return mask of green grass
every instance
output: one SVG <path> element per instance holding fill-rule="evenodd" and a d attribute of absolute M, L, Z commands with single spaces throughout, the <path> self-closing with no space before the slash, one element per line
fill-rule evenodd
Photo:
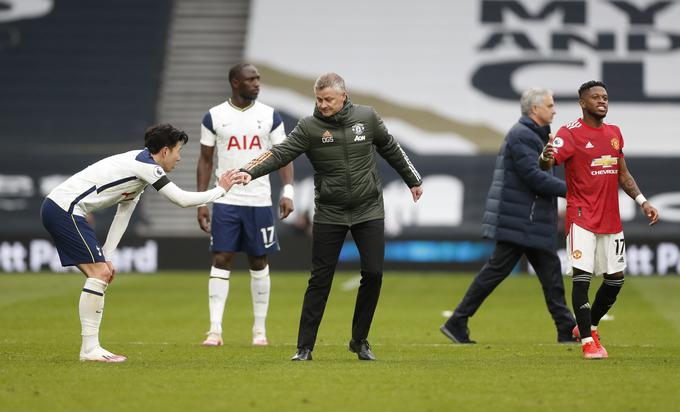
<path fill-rule="evenodd" d="M 101 340 L 106 348 L 129 357 L 125 364 L 82 363 L 77 360 L 80 340 L 77 304 L 83 278 L 79 275 L 0 275 L 0 411 L 125 411 L 442 411 L 475 410 L 558 411 L 680 411 L 680 277 L 629 278 L 612 313 L 614 320 L 602 323 L 600 330 L 611 358 L 603 361 L 583 361 L 578 345 L 556 345 L 556 333 L 544 304 L 538 281 L 530 276 L 513 276 L 503 283 L 470 321 L 471 335 L 480 344 L 462 346 L 450 344 L 437 330 L 444 320 L 441 311 L 453 309 L 471 280 L 469 275 L 388 274 L 384 280 L 382 294 L 370 337 L 378 362 L 360 362 L 347 349 L 356 290 L 344 291 L 341 285 L 352 278 L 348 273 L 336 276 L 312 362 L 295 364 L 288 359 L 294 353 L 300 307 L 308 275 L 274 273 L 268 330 L 269 348 L 250 347 L 251 309 L 248 275 L 232 276 L 230 295 L 224 319 L 225 347 L 205 348 L 200 345 L 207 327 L 207 275 L 203 273 L 165 273 L 145 276 L 120 274 L 108 291 Z"/>

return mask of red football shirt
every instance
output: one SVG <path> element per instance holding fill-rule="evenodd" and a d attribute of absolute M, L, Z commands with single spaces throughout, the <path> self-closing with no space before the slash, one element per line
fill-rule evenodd
<path fill-rule="evenodd" d="M 588 126 L 581 118 L 560 128 L 557 133 L 553 143 L 555 150 L 555 164 L 564 164 L 567 188 L 566 230 L 568 234 L 572 222 L 594 233 L 605 234 L 617 233 L 622 231 L 619 209 L 618 195 L 619 159 L 624 157 L 623 150 L 624 143 L 619 127 L 604 123 L 599 129 Z"/>

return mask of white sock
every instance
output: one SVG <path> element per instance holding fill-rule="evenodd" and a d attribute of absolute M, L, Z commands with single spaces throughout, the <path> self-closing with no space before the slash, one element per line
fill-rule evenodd
<path fill-rule="evenodd" d="M 586 345 L 587 343 L 594 342 L 594 339 L 591 337 L 587 337 L 582 339 L 581 340 L 582 345 Z"/>
<path fill-rule="evenodd" d="M 269 268 L 267 264 L 263 270 L 250 270 L 251 278 L 251 293 L 253 305 L 254 323 L 253 330 L 265 331 L 265 322 L 267 314 L 270 294 L 270 283 Z"/>
<path fill-rule="evenodd" d="M 228 295 L 229 289 L 229 283 L 230 271 L 221 268 L 211 267 L 209 283 L 209 299 L 210 325 L 210 331 L 222 334 L 222 321 L 224 309 Z"/>
<path fill-rule="evenodd" d="M 596 331 L 598 330 L 598 326 L 592 326 L 591 324 L 591 331 Z"/>
<path fill-rule="evenodd" d="M 86 353 L 100 346 L 98 336 L 103 313 L 104 303 L 104 295 L 108 284 L 101 280 L 94 278 L 88 278 L 85 282 L 79 301 L 79 313 L 81 324 L 81 331 L 82 339 L 81 352 Z"/>

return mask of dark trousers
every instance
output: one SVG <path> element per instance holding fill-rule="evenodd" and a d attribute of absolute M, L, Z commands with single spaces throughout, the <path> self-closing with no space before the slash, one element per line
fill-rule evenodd
<path fill-rule="evenodd" d="M 497 242 L 491 257 L 474 279 L 462 300 L 455 310 L 448 322 L 467 321 L 468 317 L 473 316 L 486 298 L 511 272 L 519 261 L 522 255 L 526 255 L 528 260 L 535 270 L 543 290 L 545 301 L 555 323 L 558 333 L 570 336 L 571 330 L 576 323 L 574 317 L 566 305 L 564 287 L 559 258 L 554 251 L 544 249 L 530 248 L 507 242 Z"/>
<path fill-rule="evenodd" d="M 379 297 L 382 280 L 382 271 L 384 259 L 384 219 L 377 219 L 350 226 L 314 223 L 313 230 L 312 270 L 304 298 L 298 334 L 298 348 L 314 348 L 318 330 L 326 305 L 339 255 L 349 229 L 360 253 L 361 267 L 361 279 L 356 301 L 352 325 L 352 338 L 358 341 L 367 338 Z"/>

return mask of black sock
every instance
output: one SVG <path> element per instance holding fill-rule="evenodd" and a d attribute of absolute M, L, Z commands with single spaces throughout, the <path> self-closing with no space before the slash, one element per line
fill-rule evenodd
<path fill-rule="evenodd" d="M 588 298 L 588 290 L 589 290 L 591 274 L 584 272 L 576 273 L 576 270 L 573 277 L 572 298 L 572 305 L 579 330 L 581 339 L 591 337 L 591 309 Z"/>
<path fill-rule="evenodd" d="M 597 292 L 595 299 L 592 306 L 591 315 L 591 324 L 597 326 L 602 317 L 605 315 L 615 302 L 618 294 L 622 287 L 624 282 L 624 278 L 616 279 L 609 279 L 605 278 Z"/>

